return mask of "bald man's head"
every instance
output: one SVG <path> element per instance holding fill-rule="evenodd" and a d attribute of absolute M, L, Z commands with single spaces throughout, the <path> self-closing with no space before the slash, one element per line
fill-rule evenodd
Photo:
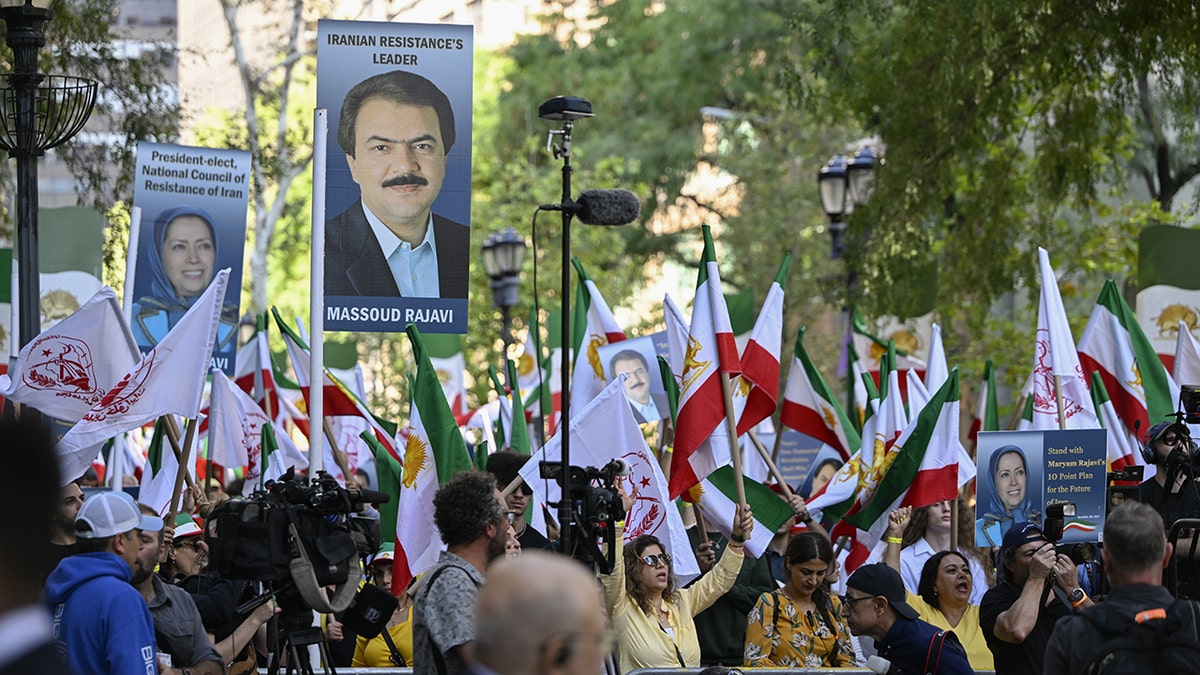
<path fill-rule="evenodd" d="M 518 558 L 500 561 L 488 569 L 488 582 L 480 592 L 476 609 L 475 652 L 478 660 L 499 675 L 594 675 L 600 670 L 604 657 L 611 648 L 603 605 L 595 577 L 581 564 L 567 557 L 538 551 L 528 551 Z"/>

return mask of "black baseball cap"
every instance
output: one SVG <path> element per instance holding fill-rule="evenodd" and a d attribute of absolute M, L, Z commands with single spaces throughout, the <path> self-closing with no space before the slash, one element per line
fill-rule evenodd
<path fill-rule="evenodd" d="M 1002 549 L 1006 551 L 1017 548 L 1027 543 L 1035 541 L 1039 541 L 1048 542 L 1041 528 L 1037 524 L 1026 521 L 1024 522 L 1016 523 L 1007 530 L 1003 537 L 1002 544 Z"/>
<path fill-rule="evenodd" d="M 902 616 L 913 621 L 919 617 L 917 611 L 906 603 L 906 591 L 899 573 L 884 562 L 861 566 L 848 578 L 846 585 L 874 596 L 881 596 L 887 599 L 890 605 Z"/>

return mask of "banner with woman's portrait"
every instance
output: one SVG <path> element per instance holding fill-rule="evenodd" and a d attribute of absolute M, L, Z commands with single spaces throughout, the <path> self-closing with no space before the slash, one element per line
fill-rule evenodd
<path fill-rule="evenodd" d="M 976 545 L 983 547 L 999 546 L 1007 529 L 1017 523 L 1028 521 L 1043 525 L 1047 506 L 1065 503 L 1075 506 L 1075 515 L 1064 521 L 1062 542 L 1096 542 L 1102 529 L 1107 501 L 1107 432 L 1102 429 L 1014 431 L 980 432 L 978 436 L 976 495 Z"/>
<path fill-rule="evenodd" d="M 144 353 L 154 348 L 205 291 L 219 269 L 230 267 L 231 271 L 211 364 L 232 376 L 235 370 L 249 187 L 250 153 L 245 151 L 138 142 L 134 205 L 141 208 L 138 250 L 132 291 L 134 299 L 130 323 L 135 339 Z"/>

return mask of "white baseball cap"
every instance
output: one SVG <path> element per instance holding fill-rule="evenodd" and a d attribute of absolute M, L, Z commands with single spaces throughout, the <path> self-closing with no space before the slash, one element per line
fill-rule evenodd
<path fill-rule="evenodd" d="M 143 515 L 133 497 L 122 491 L 108 491 L 87 499 L 79 510 L 75 523 L 76 537 L 95 539 L 109 537 L 136 529 L 153 532 L 162 531 L 163 523 L 161 517 Z"/>

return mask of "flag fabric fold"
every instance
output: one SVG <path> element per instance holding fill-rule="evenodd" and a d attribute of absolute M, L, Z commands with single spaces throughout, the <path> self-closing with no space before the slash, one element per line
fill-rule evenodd
<path fill-rule="evenodd" d="M 730 443 L 710 443 L 709 439 L 722 424 L 726 414 L 721 374 L 732 376 L 740 373 L 740 362 L 722 290 L 711 230 L 706 224 L 703 228 L 704 245 L 684 362 L 679 410 L 669 484 L 669 497 L 674 499 L 693 486 L 718 467 L 730 461 Z"/>
<path fill-rule="evenodd" d="M 603 467 L 614 459 L 623 459 L 630 468 L 630 474 L 623 479 L 629 489 L 636 485 L 638 493 L 635 504 L 626 515 L 625 539 L 629 541 L 643 534 L 653 535 L 663 542 L 666 552 L 672 556 L 674 569 L 682 584 L 699 575 L 699 567 L 686 534 L 679 511 L 667 495 L 667 484 L 656 459 L 652 456 L 624 395 L 624 381 L 627 376 L 623 374 L 614 380 L 570 421 L 570 460 L 572 465 Z M 561 498 L 557 483 L 540 479 L 539 468 L 540 461 L 561 461 L 561 432 L 533 455 L 519 473 L 534 492 L 534 503 L 554 503 Z"/>
<path fill-rule="evenodd" d="M 781 367 L 780 360 L 783 323 L 784 286 L 792 257 L 787 253 L 771 286 L 741 357 L 741 377 L 750 384 L 744 407 L 737 421 L 737 434 L 741 436 L 774 414 L 776 410 Z"/>
<path fill-rule="evenodd" d="M 1122 297 L 1112 279 L 1106 281 L 1089 318 L 1078 345 L 1079 361 L 1085 373 L 1098 373 L 1108 394 L 1108 399 L 1128 432 L 1145 431 L 1153 424 L 1174 413 L 1179 396 L 1179 388 L 1160 360 L 1153 346 L 1140 327 L 1133 312 Z"/>
<path fill-rule="evenodd" d="M 21 349 L 13 370 L 8 374 L 0 375 L 0 395 L 36 409 L 48 416 L 76 423 L 142 358 L 112 289 L 105 285 L 74 313 L 38 335 Z"/>
<path fill-rule="evenodd" d="M 838 452 L 844 461 L 849 459 L 851 452 L 859 447 L 861 438 L 822 376 L 807 354 L 803 344 L 805 329 L 801 328 L 797 336 L 788 376 L 780 419 L 782 425 L 814 438 Z"/>
<path fill-rule="evenodd" d="M 1033 428 L 1039 430 L 1064 428 L 1069 429 L 1099 428 L 1099 421 L 1094 412 L 1086 381 L 1059 291 L 1057 280 L 1045 249 L 1038 248 L 1038 256 L 1041 279 L 1041 287 L 1035 348 L 1033 387 L 1032 397 L 1034 402 Z M 1058 411 L 1058 395 L 1055 384 L 1056 377 L 1061 380 L 1061 397 L 1064 419 L 1060 423 Z"/>
<path fill-rule="evenodd" d="M 212 355 L 230 270 L 226 268 L 219 271 L 209 286 L 166 336 L 93 405 L 56 445 L 63 481 L 72 481 L 87 469 L 94 455 L 87 452 L 98 443 L 116 434 L 145 424 L 163 415 L 174 414 L 193 419 L 199 414 L 204 381 Z"/>
<path fill-rule="evenodd" d="M 583 327 L 577 338 L 576 360 L 572 374 L 571 387 L 571 409 L 580 410 L 607 385 L 605 369 L 597 350 L 605 345 L 625 340 L 626 336 L 614 317 L 607 303 L 596 285 L 589 277 L 578 259 L 571 259 L 579 278 L 578 284 L 579 290 L 576 309 L 583 318 Z"/>
<path fill-rule="evenodd" d="M 433 498 L 438 487 L 451 479 L 456 473 L 473 469 L 472 461 L 417 328 L 410 324 L 407 331 L 416 364 L 416 371 L 411 381 L 411 397 L 409 429 L 403 460 L 403 472 L 397 511 L 395 538 L 395 557 L 393 561 L 393 587 L 397 594 L 407 588 L 412 578 L 430 568 L 437 561 L 442 545 L 433 517 Z"/>

